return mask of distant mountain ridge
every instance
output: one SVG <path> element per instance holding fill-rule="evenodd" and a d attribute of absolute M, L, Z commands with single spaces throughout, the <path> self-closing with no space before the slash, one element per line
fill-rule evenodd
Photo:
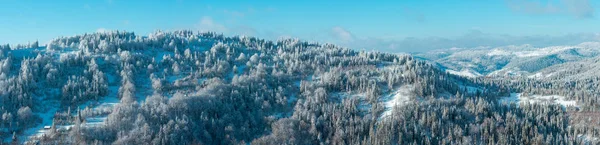
<path fill-rule="evenodd" d="M 498 47 L 492 48 L 486 47 L 470 48 L 455 48 L 438 50 L 422 53 L 413 54 L 418 58 L 437 64 L 446 68 L 449 73 L 471 77 L 484 76 L 529 76 L 545 72 L 551 72 L 547 69 L 557 65 L 573 63 L 590 59 L 598 59 L 600 52 L 600 42 L 586 42 L 577 45 L 569 46 L 555 46 L 538 48 L 530 45 L 510 46 Z"/>

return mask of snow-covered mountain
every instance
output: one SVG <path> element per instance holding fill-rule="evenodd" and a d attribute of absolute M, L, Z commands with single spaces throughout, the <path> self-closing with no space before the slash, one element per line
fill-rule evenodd
<path fill-rule="evenodd" d="M 588 58 L 577 61 L 567 62 L 561 64 L 555 65 L 542 69 L 538 71 L 534 74 L 529 76 L 530 78 L 534 78 L 550 80 L 582 80 L 598 78 L 600 77 L 599 73 L 600 71 L 600 57 L 594 57 L 592 58 Z"/>
<path fill-rule="evenodd" d="M 581 48 L 543 48 L 553 52 L 548 53 L 532 48 L 511 50 L 511 48 L 441 51 L 418 55 L 443 62 L 436 65 L 416 59 L 411 55 L 357 51 L 330 44 L 311 43 L 293 39 L 270 41 L 252 37 L 229 37 L 214 33 L 199 33 L 190 31 L 158 32 L 143 36 L 130 32 L 113 31 L 56 38 L 45 46 L 39 46 L 35 43 L 18 47 L 0 45 L 0 135 L 4 143 L 47 144 L 354 144 L 489 144 L 530 144 L 543 143 L 536 138 L 546 138 L 550 141 L 559 143 L 584 142 L 597 143 L 592 140 L 575 136 L 598 137 L 593 127 L 570 126 L 568 114 L 581 115 L 581 110 L 594 111 L 598 107 L 596 90 L 574 92 L 580 86 L 546 81 L 503 80 L 477 77 L 515 67 L 522 71 L 535 71 L 554 74 L 594 71 L 595 67 L 583 67 L 561 71 L 549 71 L 551 67 L 580 62 L 598 62 L 587 58 L 595 56 L 595 49 L 583 49 L 592 43 L 581 44 Z M 594 87 L 597 81 L 583 87 Z M 552 134 L 563 138 L 551 138 Z M 540 127 L 547 130 L 532 130 Z M 483 139 L 492 138 L 498 141 Z"/>
<path fill-rule="evenodd" d="M 424 53 L 414 54 L 418 57 L 438 64 L 446 68 L 449 73 L 472 77 L 475 76 L 524 76 L 541 75 L 537 73 L 541 71 L 549 72 L 545 69 L 562 64 L 576 62 L 598 57 L 600 53 L 600 42 L 586 42 L 578 45 L 570 46 L 557 46 L 538 48 L 529 45 L 511 46 L 492 48 L 485 47 L 475 48 L 458 48 L 439 50 Z"/>

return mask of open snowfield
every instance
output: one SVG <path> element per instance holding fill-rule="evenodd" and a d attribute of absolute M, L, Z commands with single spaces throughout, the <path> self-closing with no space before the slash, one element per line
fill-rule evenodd
<path fill-rule="evenodd" d="M 464 69 L 460 71 L 450 70 L 446 70 L 447 73 L 448 71 L 448 73 L 460 76 L 468 77 L 473 78 L 477 77 L 482 76 L 482 75 L 474 71 L 468 69 Z"/>
<path fill-rule="evenodd" d="M 24 131 L 23 136 L 19 136 L 19 140 L 22 141 L 27 141 L 28 138 L 32 136 L 37 136 L 41 137 L 47 130 L 44 129 L 45 126 L 49 126 L 52 125 L 54 114 L 56 113 L 57 109 L 58 108 L 53 107 L 51 108 L 45 112 L 41 113 L 39 113 L 39 115 L 42 119 L 42 123 L 35 126 Z M 10 141 L 10 138 L 7 139 L 9 140 L 5 139 L 5 141 Z"/>
<path fill-rule="evenodd" d="M 499 100 L 502 103 L 514 103 L 518 104 L 525 103 L 529 103 L 550 104 L 557 104 L 561 105 L 565 107 L 574 106 L 578 106 L 575 100 L 566 100 L 565 96 L 553 95 L 544 95 L 546 96 L 541 95 L 537 95 L 525 96 L 524 97 L 522 93 L 510 93 L 512 94 L 508 97 L 503 98 Z"/>
<path fill-rule="evenodd" d="M 382 115 L 382 117 L 385 117 L 391 115 L 396 106 L 399 106 L 407 104 L 411 102 L 411 98 L 415 96 L 410 92 L 414 90 L 414 86 L 412 85 L 406 85 L 401 87 L 394 92 L 383 98 L 385 98 L 389 99 L 384 102 L 386 110 L 385 111 Z"/>

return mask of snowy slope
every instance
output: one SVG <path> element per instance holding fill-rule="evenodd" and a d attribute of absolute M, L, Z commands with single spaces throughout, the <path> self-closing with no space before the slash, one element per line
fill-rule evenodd
<path fill-rule="evenodd" d="M 548 67 L 543 69 L 539 71 L 534 75 L 529 77 L 533 78 L 552 80 L 571 80 L 576 81 L 574 80 L 592 79 L 598 77 L 598 72 L 600 72 L 600 57 L 593 57 L 595 58 L 590 58 L 579 61 L 572 62 L 568 62 L 561 64 Z"/>
<path fill-rule="evenodd" d="M 478 73 L 484 76 L 531 76 L 547 68 L 565 63 L 576 62 L 599 56 L 600 52 L 600 43 L 596 42 L 586 42 L 578 45 L 570 46 L 555 46 L 539 48 L 530 45 L 510 46 L 491 48 L 483 47 L 467 49 L 456 49 L 438 50 L 424 53 L 414 54 L 421 58 L 441 65 L 447 68 L 449 73 L 466 76 L 471 76 Z M 465 73 L 465 70 L 472 70 L 477 73 Z"/>
<path fill-rule="evenodd" d="M 392 114 L 393 111 L 396 107 L 404 105 L 409 103 L 413 100 L 414 100 L 416 96 L 411 92 L 415 89 L 413 85 L 406 85 L 397 89 L 397 90 L 385 97 L 387 100 L 384 101 L 385 106 L 386 110 L 382 115 L 382 117 L 386 117 Z"/>

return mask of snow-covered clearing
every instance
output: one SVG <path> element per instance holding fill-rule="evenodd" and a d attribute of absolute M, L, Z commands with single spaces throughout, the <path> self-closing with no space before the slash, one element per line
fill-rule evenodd
<path fill-rule="evenodd" d="M 488 56 L 509 56 L 511 55 L 522 58 L 527 57 L 533 57 L 547 55 L 554 54 L 563 51 L 575 48 L 571 46 L 555 46 L 540 48 L 535 49 L 527 48 L 531 46 L 524 46 L 524 48 L 521 48 L 515 51 L 515 49 L 508 48 L 497 48 L 492 50 L 487 53 Z"/>
<path fill-rule="evenodd" d="M 511 55 L 511 53 L 503 50 L 501 49 L 494 49 L 492 50 L 486 55 L 491 56 L 504 56 Z"/>
<path fill-rule="evenodd" d="M 545 73 L 538 72 L 538 73 L 528 76 L 528 78 L 539 79 L 547 78 L 552 76 L 556 73 L 543 74 Z"/>
<path fill-rule="evenodd" d="M 468 70 L 469 69 L 464 69 L 460 71 L 450 70 L 449 69 L 445 71 L 448 72 L 448 73 L 460 76 L 468 77 L 473 78 L 477 77 L 482 76 L 482 75 L 474 71 Z"/>
<path fill-rule="evenodd" d="M 401 87 L 394 92 L 384 97 L 384 102 L 386 110 L 385 111 L 382 115 L 382 117 L 390 116 L 395 108 L 395 106 L 399 106 L 407 104 L 411 102 L 411 99 L 415 96 L 410 93 L 414 90 L 414 86 L 412 85 L 406 85 Z"/>
<path fill-rule="evenodd" d="M 518 68 L 502 68 L 504 69 L 497 70 L 490 73 L 486 76 L 523 76 L 523 74 L 528 74 L 530 73 L 526 71 L 522 71 Z"/>
<path fill-rule="evenodd" d="M 41 117 L 42 121 L 42 123 L 35 126 L 36 127 L 29 128 L 24 131 L 22 136 L 19 136 L 19 141 L 25 141 L 32 136 L 40 136 L 44 134 L 47 130 L 44 129 L 45 126 L 49 126 L 52 125 L 53 119 L 58 107 L 49 107 L 49 109 L 42 113 L 38 113 L 39 117 Z M 10 137 L 9 136 L 8 141 L 10 141 Z M 56 103 L 49 103 L 52 104 L 58 104 Z M 5 142 L 7 141 L 5 138 Z"/>
<path fill-rule="evenodd" d="M 573 47 L 567 46 L 550 46 L 552 47 L 547 47 L 533 50 L 529 51 L 520 51 L 512 53 L 518 57 L 530 57 L 541 56 L 546 55 L 555 54 L 559 52 L 571 49 L 573 49 Z"/>
<path fill-rule="evenodd" d="M 565 96 L 553 95 L 537 95 L 525 96 L 524 97 L 522 93 L 511 93 L 509 97 L 505 97 L 498 100 L 502 103 L 508 103 L 506 104 L 513 103 L 518 104 L 525 103 L 529 103 L 550 104 L 557 104 L 561 105 L 565 107 L 572 106 L 578 106 L 575 100 L 566 100 Z"/>
<path fill-rule="evenodd" d="M 528 76 L 528 78 L 542 78 L 545 76 L 543 74 L 538 72 L 538 73 Z"/>
<path fill-rule="evenodd" d="M 85 120 L 85 124 L 82 125 L 85 127 L 94 127 L 98 126 L 103 125 L 108 115 L 102 112 L 108 112 L 112 111 L 113 107 L 120 102 L 117 96 L 119 86 L 109 86 L 109 95 L 97 101 L 90 101 L 82 104 L 78 106 L 77 110 L 82 110 L 86 108 L 90 108 L 93 112 L 101 114 L 94 116 L 88 116 Z M 58 105 L 49 109 L 46 113 L 39 114 L 43 121 L 42 123 L 35 127 L 27 129 L 24 133 L 19 139 L 21 141 L 27 141 L 31 138 L 39 138 L 44 136 L 50 130 L 44 127 L 52 126 L 53 122 L 54 115 L 57 111 Z M 68 130 L 74 125 L 56 125 L 57 130 Z M 53 104 L 58 104 L 57 102 Z"/>

